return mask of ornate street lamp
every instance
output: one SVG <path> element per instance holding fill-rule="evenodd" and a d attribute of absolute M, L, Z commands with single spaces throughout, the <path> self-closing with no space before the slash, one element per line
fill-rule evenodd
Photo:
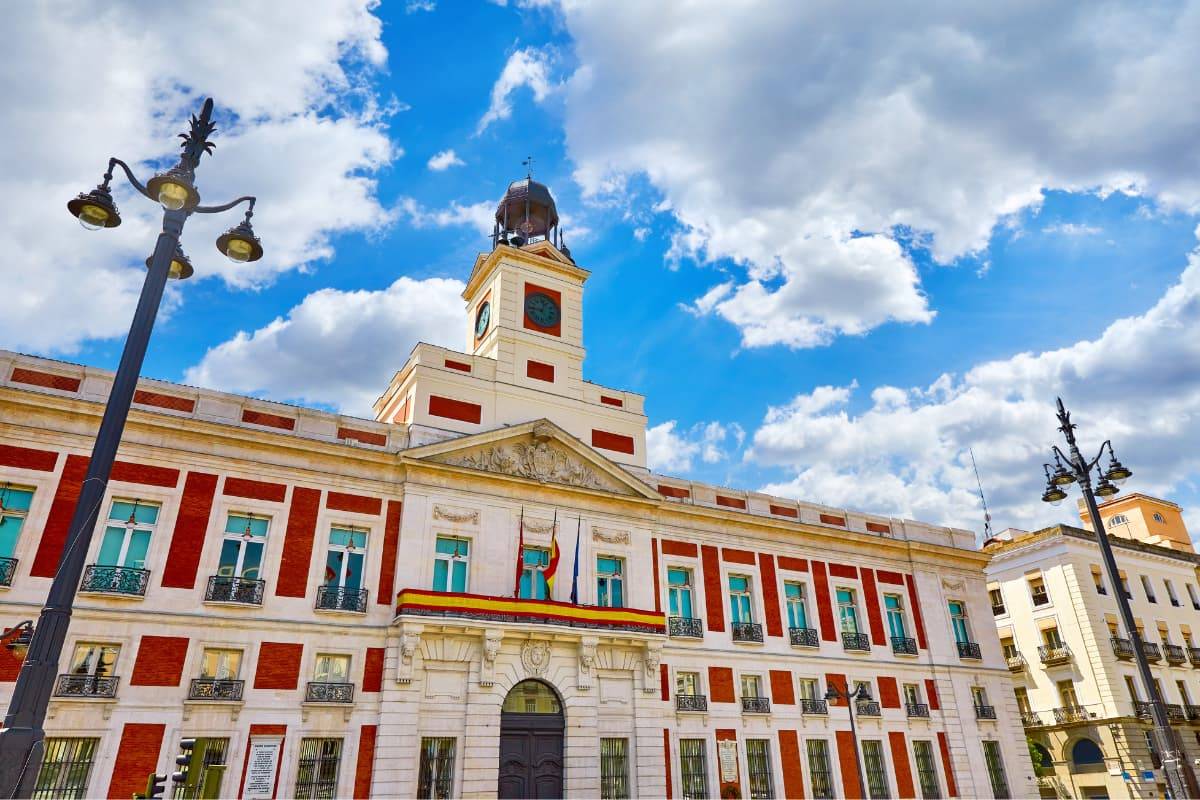
<path fill-rule="evenodd" d="M 1058 429 L 1064 436 L 1069 449 L 1066 453 L 1052 445 L 1055 466 L 1043 464 L 1048 483 L 1041 499 L 1057 506 L 1066 496 L 1063 487 L 1078 482 L 1099 544 L 1110 586 L 1118 587 L 1114 593 L 1123 626 L 1131 643 L 1140 678 L 1150 699 L 1154 730 L 1171 798 L 1200 797 L 1200 788 L 1172 729 L 1162 697 L 1154 680 L 1144 651 L 1142 638 L 1137 628 L 1125 593 L 1119 589 L 1122 584 L 1110 542 L 1101 519 L 1095 496 L 1110 497 L 1119 493 L 1118 487 L 1133 474 L 1117 460 L 1110 440 L 1105 440 L 1094 460 L 1085 460 L 1078 447 L 1069 414 L 1060 397 L 1057 402 Z M 1107 450 L 1110 460 L 1107 469 L 1102 472 L 1099 464 Z M 1096 488 L 1092 489 L 1093 471 L 1097 479 Z"/>
<path fill-rule="evenodd" d="M 42 760 L 45 716 L 72 613 L 73 603 L 115 456 L 121 438 L 167 278 L 183 280 L 195 272 L 178 241 L 185 222 L 193 213 L 219 213 L 246 202 L 247 210 L 243 222 L 217 238 L 218 250 L 236 263 L 261 259 L 263 249 L 250 224 L 255 198 L 248 195 L 218 206 L 202 206 L 194 178 L 202 156 L 213 151 L 212 99 L 206 99 L 198 116 L 191 116 L 189 131 L 181 135 L 183 152 L 177 164 L 142 184 L 124 161 L 111 157 L 101 183 L 94 189 L 76 196 L 66 207 L 85 229 L 95 230 L 120 226 L 122 220 L 110 190 L 114 167 L 120 166 L 133 189 L 164 208 L 162 227 L 152 255 L 146 262 L 148 270 L 74 511 L 62 557 L 40 617 L 27 642 L 27 654 L 18 677 L 0 735 L 0 797 L 31 797 Z"/>
<path fill-rule="evenodd" d="M 854 707 L 857 702 L 871 700 L 870 693 L 865 685 L 859 685 L 853 692 L 846 688 L 839 688 L 833 684 L 829 684 L 825 693 L 825 698 L 828 703 L 841 699 L 846 700 L 848 711 L 857 773 L 861 796 L 867 796 L 868 792 L 863 773 L 854 712 Z"/>

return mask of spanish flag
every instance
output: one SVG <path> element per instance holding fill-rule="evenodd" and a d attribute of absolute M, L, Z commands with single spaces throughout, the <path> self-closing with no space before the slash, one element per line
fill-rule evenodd
<path fill-rule="evenodd" d="M 547 599 L 553 599 L 553 592 L 556 575 L 560 557 L 560 552 L 557 540 L 557 509 L 554 514 L 554 519 L 552 529 L 552 536 L 550 552 L 550 557 L 548 565 L 544 568 L 543 573 L 547 588 Z"/>

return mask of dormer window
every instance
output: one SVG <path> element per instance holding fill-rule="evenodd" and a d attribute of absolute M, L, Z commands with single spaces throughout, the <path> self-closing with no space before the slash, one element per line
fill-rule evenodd
<path fill-rule="evenodd" d="M 1108 524 L 1109 528 L 1128 523 L 1128 519 L 1126 515 L 1122 514 L 1118 514 L 1109 519 Z"/>

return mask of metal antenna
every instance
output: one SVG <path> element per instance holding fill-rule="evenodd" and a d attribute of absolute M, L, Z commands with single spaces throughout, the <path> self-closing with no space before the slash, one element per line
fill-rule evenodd
<path fill-rule="evenodd" d="M 976 477 L 978 490 L 984 512 L 985 530 L 985 535 L 984 540 L 986 541 L 992 538 L 991 519 L 987 506 L 981 480 L 972 448 L 969 448 L 970 455 L 974 472 Z"/>
<path fill-rule="evenodd" d="M 521 164 L 527 167 L 527 178 L 532 178 L 532 171 L 534 162 L 534 158 L 530 154 Z"/>

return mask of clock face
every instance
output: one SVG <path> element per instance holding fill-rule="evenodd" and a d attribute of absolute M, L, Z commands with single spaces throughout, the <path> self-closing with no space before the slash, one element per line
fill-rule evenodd
<path fill-rule="evenodd" d="M 475 334 L 476 338 L 482 338 L 488 328 L 490 320 L 490 303 L 485 301 L 479 308 L 475 324 Z"/>
<path fill-rule="evenodd" d="M 536 292 L 527 296 L 525 300 L 525 313 L 533 323 L 542 328 L 553 328 L 560 320 L 560 310 L 558 304 L 547 294 L 540 292 Z"/>

